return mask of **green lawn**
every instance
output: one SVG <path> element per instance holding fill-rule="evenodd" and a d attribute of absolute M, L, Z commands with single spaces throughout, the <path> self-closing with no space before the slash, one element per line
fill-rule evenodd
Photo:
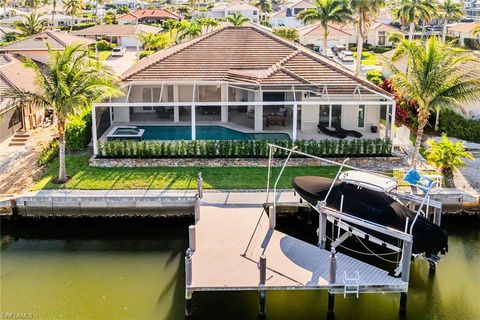
<path fill-rule="evenodd" d="M 42 177 L 32 190 L 65 188 L 69 189 L 88 189 L 92 190 L 99 189 L 193 189 L 197 187 L 196 179 L 198 172 L 202 172 L 205 189 L 266 189 L 267 168 L 247 167 L 194 168 L 190 167 L 129 168 L 97 168 L 88 166 L 88 156 L 67 156 L 66 162 L 68 176 L 72 178 L 66 183 L 62 185 L 51 183 L 58 173 L 58 159 L 51 163 Z M 338 167 L 332 166 L 323 166 L 321 167 L 292 167 L 286 168 L 279 183 L 279 188 L 291 188 L 291 181 L 294 176 L 301 175 L 314 175 L 334 178 Z M 278 174 L 280 168 L 274 168 L 274 174 Z"/>

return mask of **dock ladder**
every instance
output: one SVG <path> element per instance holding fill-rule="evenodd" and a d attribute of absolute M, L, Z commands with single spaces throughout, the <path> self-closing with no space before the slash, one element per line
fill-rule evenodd
<path fill-rule="evenodd" d="M 359 296 L 359 284 L 360 276 L 358 270 L 357 270 L 354 277 L 348 277 L 346 271 L 344 271 L 344 298 L 346 298 L 348 294 L 355 294 L 356 298 L 360 297 Z"/>

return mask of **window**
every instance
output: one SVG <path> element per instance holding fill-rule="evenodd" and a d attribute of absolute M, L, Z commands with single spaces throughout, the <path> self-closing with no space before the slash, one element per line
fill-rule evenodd
<path fill-rule="evenodd" d="M 293 16 L 292 11 L 292 9 L 291 8 L 287 8 L 286 11 L 286 16 L 289 17 Z"/>
<path fill-rule="evenodd" d="M 358 110 L 358 127 L 361 128 L 365 127 L 365 105 L 359 105 Z"/>
<path fill-rule="evenodd" d="M 342 112 L 342 106 L 340 105 L 332 105 L 331 118 L 331 125 L 332 127 L 337 126 L 341 126 Z"/>
<path fill-rule="evenodd" d="M 253 13 L 253 15 L 257 15 L 258 13 L 258 11 L 254 10 Z"/>
<path fill-rule="evenodd" d="M 152 88 L 148 87 L 146 88 L 142 88 L 142 102 L 153 102 L 152 92 Z M 144 111 L 151 111 L 154 109 L 150 106 L 143 106 L 142 109 Z"/>
<path fill-rule="evenodd" d="M 320 105 L 319 114 L 319 124 L 320 124 L 327 127 L 329 126 L 329 121 L 330 109 L 329 105 Z"/>
<path fill-rule="evenodd" d="M 294 15 L 296 15 L 300 12 L 306 9 L 304 8 L 294 8 Z"/>
<path fill-rule="evenodd" d="M 381 46 L 385 46 L 386 44 L 386 36 L 387 36 L 385 31 L 379 31 L 378 34 L 378 45 Z"/>

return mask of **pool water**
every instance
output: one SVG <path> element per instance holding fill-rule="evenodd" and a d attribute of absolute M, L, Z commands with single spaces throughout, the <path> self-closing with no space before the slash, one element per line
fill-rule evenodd
<path fill-rule="evenodd" d="M 246 133 L 220 126 L 196 126 L 196 140 L 257 140 L 264 139 L 275 140 L 290 139 L 289 135 L 285 133 Z M 145 132 L 143 136 L 143 140 L 191 140 L 191 126 L 138 126 L 139 130 L 144 128 Z"/>

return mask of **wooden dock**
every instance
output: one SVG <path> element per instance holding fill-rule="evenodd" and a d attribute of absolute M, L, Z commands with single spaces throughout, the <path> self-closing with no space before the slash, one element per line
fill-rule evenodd
<path fill-rule="evenodd" d="M 331 294 L 344 294 L 348 286 L 352 289 L 352 279 L 358 293 L 391 292 L 404 293 L 408 288 L 408 283 L 399 278 L 391 276 L 386 271 L 341 253 L 336 253 L 336 277 L 332 281 L 330 273 L 331 260 L 329 251 L 290 236 L 269 227 L 269 218 L 261 206 L 210 206 L 201 206 L 201 211 L 197 213 L 195 226 L 190 228 L 190 258 L 186 259 L 187 276 L 186 287 L 188 304 L 194 291 L 287 290 L 327 290 Z M 266 268 L 265 283 L 262 283 L 260 272 L 261 257 L 266 260 Z"/>

